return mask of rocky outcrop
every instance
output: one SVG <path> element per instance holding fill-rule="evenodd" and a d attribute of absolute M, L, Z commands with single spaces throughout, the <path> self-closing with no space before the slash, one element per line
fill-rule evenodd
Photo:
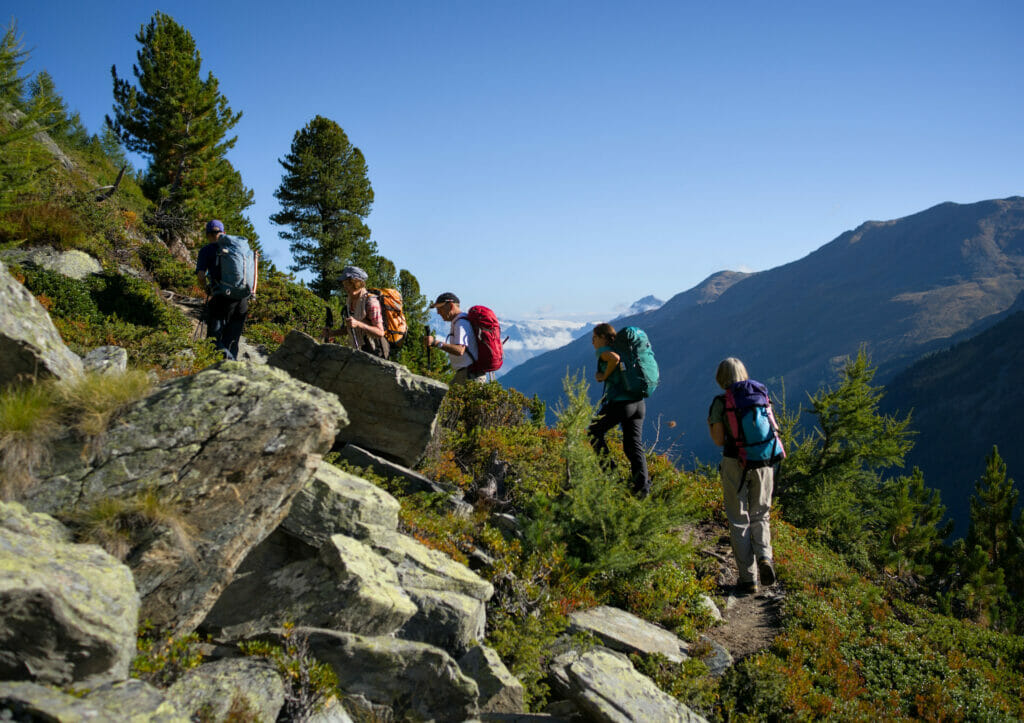
<path fill-rule="evenodd" d="M 354 444 L 347 444 L 340 452 L 341 458 L 356 467 L 369 469 L 375 474 L 398 485 L 405 494 L 414 494 L 419 492 L 438 493 L 452 493 L 457 491 L 453 488 L 444 486 L 409 468 L 390 461 L 363 449 Z"/>
<path fill-rule="evenodd" d="M 203 720 L 230 720 L 229 713 L 233 707 L 247 710 L 256 721 L 275 721 L 285 702 L 285 687 L 279 675 L 269 661 L 253 658 L 223 660 L 207 663 L 188 671 L 167 690 L 167 697 L 180 710 L 194 716 L 202 712 Z"/>
<path fill-rule="evenodd" d="M 569 631 L 591 633 L 605 645 L 613 650 L 629 654 L 637 653 L 645 655 L 661 654 L 673 662 L 681 662 L 687 658 L 688 644 L 670 632 L 630 613 L 613 607 L 601 606 L 572 613 L 569 618 Z"/>
<path fill-rule="evenodd" d="M 20 378 L 29 377 L 47 377 L 68 378 L 81 374 L 83 369 L 81 359 L 67 348 L 46 311 L 26 288 L 11 275 L 4 265 L 0 262 L 0 308 L 3 312 L 0 316 L 0 387 Z"/>
<path fill-rule="evenodd" d="M 111 345 L 98 347 L 89 351 L 82 359 L 84 367 L 87 372 L 106 373 L 123 373 L 127 370 L 128 358 L 127 350 L 121 347 Z"/>
<path fill-rule="evenodd" d="M 142 615 L 161 629 L 190 631 L 203 619 L 250 550 L 274 530 L 287 514 L 292 498 L 305 485 L 346 419 L 344 411 L 334 396 L 294 380 L 284 373 L 262 366 L 226 362 L 190 377 L 175 379 L 126 410 L 93 451 L 66 439 L 38 486 L 28 493 L 26 505 L 34 510 L 85 510 L 106 498 L 128 499 L 147 494 L 157 495 L 174 521 L 164 527 L 157 520 L 150 537 L 138 543 L 127 560 L 142 598 Z"/>
<path fill-rule="evenodd" d="M 431 379 L 413 374 L 405 367 L 337 344 L 319 344 L 312 338 L 298 331 L 292 331 L 267 361 L 270 365 L 283 369 L 296 378 L 337 395 L 347 410 L 351 424 L 339 433 L 338 442 L 352 443 L 413 468 L 422 457 L 436 429 L 438 410 L 447 390 L 447 385 Z"/>
<path fill-rule="evenodd" d="M 706 720 L 660 689 L 648 678 L 637 672 L 625 655 L 600 647 L 584 652 L 573 651 L 557 656 L 551 667 L 553 684 L 556 690 L 574 703 L 584 714 L 586 720 L 601 723 L 645 723 L 652 721 L 667 723 L 706 723 Z"/>
<path fill-rule="evenodd" d="M 481 713 L 519 713 L 525 709 L 523 685 L 508 670 L 494 650 L 482 645 L 475 645 L 457 661 L 463 672 L 477 683 L 479 691 L 478 705 Z"/>
<path fill-rule="evenodd" d="M 91 685 L 126 678 L 135 647 L 139 602 L 129 569 L 96 546 L 69 544 L 66 531 L 53 519 L 28 513 L 20 505 L 0 503 L 0 679 L 35 680 L 58 684 L 81 682 Z"/>
<path fill-rule="evenodd" d="M 73 696 L 56 689 L 30 682 L 0 682 L 0 711 L 11 714 L 14 721 L 59 721 L 63 723 L 74 723 L 90 721 L 122 721 L 128 723 L 189 723 L 192 719 L 164 697 L 162 692 L 139 680 L 130 680 L 106 685 L 90 691 L 83 696 Z"/>
<path fill-rule="evenodd" d="M 363 525 L 391 530 L 397 529 L 400 504 L 390 494 L 369 482 L 326 463 L 320 463 L 312 478 L 295 498 L 288 516 L 281 527 L 288 533 L 314 547 L 322 546 L 333 534 L 359 535 Z"/>
<path fill-rule="evenodd" d="M 444 651 L 429 645 L 386 637 L 365 637 L 327 630 L 296 628 L 295 634 L 305 638 L 314 657 L 332 667 L 344 691 L 362 696 L 372 703 L 390 706 L 398 719 L 453 721 L 467 720 L 477 712 L 478 689 L 476 683 L 462 672 L 457 663 Z"/>
<path fill-rule="evenodd" d="M 16 248 L 3 252 L 2 257 L 4 262 L 38 266 L 71 278 L 80 280 L 92 274 L 100 274 L 103 270 L 101 263 L 85 252 L 73 249 L 65 251 L 45 247 Z"/>

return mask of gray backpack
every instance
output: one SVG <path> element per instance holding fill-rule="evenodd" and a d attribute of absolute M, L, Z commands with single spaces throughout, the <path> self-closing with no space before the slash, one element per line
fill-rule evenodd
<path fill-rule="evenodd" d="M 213 285 L 213 293 L 237 300 L 246 299 L 252 295 L 256 276 L 255 257 L 246 238 L 221 234 L 217 240 L 217 261 L 220 271 L 220 280 Z"/>

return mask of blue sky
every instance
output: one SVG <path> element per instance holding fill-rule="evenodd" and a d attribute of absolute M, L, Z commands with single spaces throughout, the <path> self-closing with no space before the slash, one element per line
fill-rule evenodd
<path fill-rule="evenodd" d="M 61 94 L 94 133 L 112 106 L 110 67 L 128 77 L 139 45 L 133 37 L 159 8 L 192 32 L 204 62 L 234 109 L 244 111 L 230 158 L 256 196 L 249 212 L 267 252 L 281 268 L 291 263 L 288 247 L 267 218 L 278 209 L 272 194 L 282 180 L 280 164 L 296 131 L 318 113 L 337 121 L 366 156 L 377 200 L 367 221 L 384 255 L 416 274 L 428 296 L 452 289 L 468 304 L 487 304 L 505 318 L 603 318 L 650 293 L 666 299 L 721 269 L 761 270 L 795 260 L 864 221 L 898 218 L 946 201 L 967 202 L 1024 194 L 1023 2 L 615 2 L 420 0 L 404 2 L 164 2 L 7 0 L 5 22 L 14 16 L 31 55 L 28 71 L 49 70 Z"/>

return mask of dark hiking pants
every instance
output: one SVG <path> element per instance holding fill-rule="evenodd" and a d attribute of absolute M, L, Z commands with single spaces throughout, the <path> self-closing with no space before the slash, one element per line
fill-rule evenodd
<path fill-rule="evenodd" d="M 235 360 L 238 354 L 238 345 L 243 329 L 248 310 L 248 300 L 234 300 L 218 294 L 210 298 L 207 305 L 207 338 L 213 339 L 217 348 L 222 351 L 227 359 Z"/>
<path fill-rule="evenodd" d="M 646 458 L 642 443 L 642 430 L 645 413 L 645 401 L 626 401 L 608 402 L 601 408 L 598 418 L 589 426 L 588 431 L 592 446 L 601 458 L 603 466 L 607 466 L 608 456 L 608 448 L 605 438 L 606 433 L 614 426 L 619 425 L 622 431 L 624 452 L 630 464 L 632 491 L 639 496 L 645 496 L 649 491 L 649 482 Z"/>

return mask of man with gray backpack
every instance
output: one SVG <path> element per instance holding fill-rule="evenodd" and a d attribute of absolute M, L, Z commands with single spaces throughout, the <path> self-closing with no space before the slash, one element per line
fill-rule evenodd
<path fill-rule="evenodd" d="M 234 360 L 238 354 L 238 346 L 249 307 L 249 300 L 255 295 L 258 279 L 258 269 L 257 258 L 251 249 L 247 238 L 226 235 L 223 223 L 219 220 L 210 220 L 205 227 L 207 243 L 200 250 L 197 257 L 196 273 L 199 284 L 206 289 L 207 338 L 213 339 L 217 348 L 223 352 L 226 358 Z"/>

